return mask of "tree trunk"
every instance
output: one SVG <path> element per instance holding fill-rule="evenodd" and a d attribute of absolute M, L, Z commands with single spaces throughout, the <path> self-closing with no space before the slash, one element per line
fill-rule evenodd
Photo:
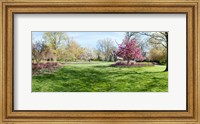
<path fill-rule="evenodd" d="M 168 70 L 168 62 L 166 63 L 166 67 L 164 71 L 165 72 L 169 71 Z"/>
<path fill-rule="evenodd" d="M 166 35 L 166 39 L 167 43 L 166 41 L 167 45 L 167 49 L 166 62 L 166 67 L 164 71 L 166 71 L 164 72 L 168 71 L 168 32 Z"/>
<path fill-rule="evenodd" d="M 129 65 L 130 59 L 127 60 L 127 65 Z"/>

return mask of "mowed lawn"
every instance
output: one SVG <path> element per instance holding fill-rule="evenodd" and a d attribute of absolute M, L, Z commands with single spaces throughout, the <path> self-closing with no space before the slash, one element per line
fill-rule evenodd
<path fill-rule="evenodd" d="M 163 72 L 166 66 L 162 66 L 156 65 L 157 66 L 135 67 L 111 67 L 110 65 L 114 63 L 104 62 L 98 63 L 73 64 L 67 64 L 55 72 L 51 74 L 44 74 L 37 76 L 32 76 L 32 92 L 168 92 L 168 72 Z"/>

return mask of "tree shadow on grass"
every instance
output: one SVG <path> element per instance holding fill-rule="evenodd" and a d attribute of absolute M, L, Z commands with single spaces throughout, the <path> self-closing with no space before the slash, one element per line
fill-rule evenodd
<path fill-rule="evenodd" d="M 42 83 L 44 83 L 43 86 L 49 85 L 51 91 L 64 92 L 110 92 L 114 91 L 121 92 L 133 92 L 154 91 L 158 91 L 160 90 L 159 86 L 161 86 L 161 88 L 166 87 L 166 82 L 162 85 L 158 84 L 159 80 L 163 79 L 158 77 L 156 79 L 155 75 L 161 74 L 163 72 L 147 72 L 127 71 L 123 72 L 119 71 L 114 67 L 116 69 L 112 70 L 107 69 L 105 72 L 105 67 L 109 68 L 111 67 L 103 66 L 94 66 L 92 67 L 85 68 L 75 67 L 65 67 L 52 74 L 46 74 L 39 76 L 34 76 L 33 79 L 38 81 L 36 82 L 41 83 L 41 87 L 39 88 L 42 88 Z M 149 81 L 144 81 L 147 80 L 147 77 Z M 48 87 L 47 90 L 48 92 Z"/>

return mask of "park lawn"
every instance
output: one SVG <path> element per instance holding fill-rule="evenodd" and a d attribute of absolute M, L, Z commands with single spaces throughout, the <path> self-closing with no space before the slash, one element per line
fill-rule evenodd
<path fill-rule="evenodd" d="M 32 77 L 32 92 L 168 92 L 168 72 L 163 72 L 166 66 L 155 65 L 157 66 L 135 67 L 115 67 L 109 66 L 114 63 L 108 62 L 99 62 L 95 63 L 73 64 L 67 64 L 61 68 L 51 74 L 44 74 Z"/>

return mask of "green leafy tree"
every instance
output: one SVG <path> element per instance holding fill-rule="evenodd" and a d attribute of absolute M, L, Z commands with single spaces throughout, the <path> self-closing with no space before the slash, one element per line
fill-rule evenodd
<path fill-rule="evenodd" d="M 47 44 L 50 49 L 51 52 L 53 53 L 54 57 L 53 56 L 54 61 L 57 61 L 58 53 L 59 50 L 62 42 L 66 41 L 68 38 L 66 33 L 64 32 L 45 32 L 43 35 L 43 39 L 49 44 Z"/>
<path fill-rule="evenodd" d="M 166 49 L 162 48 L 164 47 L 161 47 L 157 48 L 152 48 L 148 53 L 147 59 L 151 61 L 155 61 L 160 63 L 158 64 L 166 64 Z"/>

